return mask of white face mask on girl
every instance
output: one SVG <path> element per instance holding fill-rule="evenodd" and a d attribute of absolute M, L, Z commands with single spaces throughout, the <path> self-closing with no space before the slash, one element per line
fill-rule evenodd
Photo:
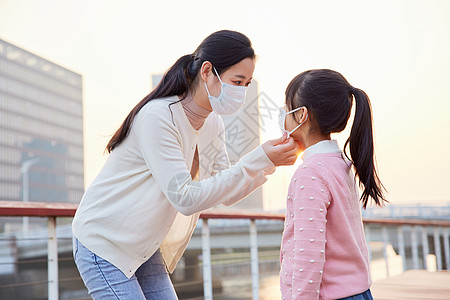
<path fill-rule="evenodd" d="M 296 130 L 302 125 L 305 123 L 308 117 L 308 115 L 306 112 L 306 117 L 304 122 L 302 123 L 301 123 L 292 130 L 290 131 L 286 130 L 285 125 L 286 114 L 294 113 L 304 107 L 301 107 L 297 108 L 288 112 L 287 113 L 286 109 L 283 107 L 280 108 L 279 117 L 279 126 L 282 134 L 285 133 L 287 133 L 287 138 L 289 138 L 292 133 Z"/>
<path fill-rule="evenodd" d="M 247 89 L 245 86 L 239 86 L 223 83 L 216 69 L 214 68 L 218 78 L 221 83 L 221 92 L 218 97 L 212 96 L 209 91 L 206 82 L 205 83 L 206 89 L 210 103 L 214 112 L 219 115 L 230 115 L 236 112 L 241 108 L 244 103 Z"/>

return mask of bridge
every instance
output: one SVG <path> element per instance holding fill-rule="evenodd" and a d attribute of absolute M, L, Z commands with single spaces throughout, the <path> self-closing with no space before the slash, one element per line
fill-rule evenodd
<path fill-rule="evenodd" d="M 221 284 L 220 279 L 232 276 L 246 276 L 250 283 L 253 299 L 268 299 L 260 291 L 273 285 L 273 289 L 278 290 L 277 280 L 260 284 L 266 273 L 276 274 L 279 268 L 278 254 L 284 218 L 284 214 L 254 213 L 238 211 L 220 211 L 212 210 L 203 213 L 183 259 L 172 276 L 173 281 L 178 293 L 183 292 L 189 297 L 189 291 L 203 291 L 204 299 L 210 299 L 217 294 L 215 288 Z M 0 216 L 22 216 L 47 218 L 48 229 L 37 229 L 26 234 L 18 233 L 10 234 L 4 233 L 0 235 L 0 298 L 12 299 L 18 294 L 17 290 L 32 290 L 35 295 L 39 293 L 50 299 L 67 299 L 82 298 L 77 290 L 84 288 L 72 261 L 71 255 L 72 249 L 70 220 L 78 206 L 73 204 L 0 202 Z M 376 269 L 374 288 L 374 293 L 388 290 L 385 285 L 381 288 L 376 288 L 386 279 L 387 284 L 395 282 L 397 276 L 405 276 L 411 274 L 409 270 L 449 270 L 449 234 L 450 220 L 392 219 L 370 218 L 365 217 L 364 221 L 367 240 L 370 246 L 372 269 Z M 420 281 L 422 277 L 431 275 L 450 280 L 449 272 L 413 273 L 413 277 Z M 33 274 L 35 265 L 44 261 L 47 263 L 45 280 L 42 274 Z M 445 285 L 434 287 L 436 295 L 443 292 L 450 292 Z M 436 284 L 439 280 L 433 277 L 428 285 Z M 197 277 L 198 281 L 185 281 Z M 409 277 L 406 282 L 414 282 Z M 8 298 L 3 295 L 13 295 Z"/>

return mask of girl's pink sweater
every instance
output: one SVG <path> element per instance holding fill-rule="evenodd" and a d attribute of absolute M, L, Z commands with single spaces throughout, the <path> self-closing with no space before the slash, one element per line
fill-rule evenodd
<path fill-rule="evenodd" d="M 296 171 L 291 181 L 288 191 L 286 216 L 281 248 L 281 267 L 280 278 L 282 299 L 337 299 L 361 293 L 368 289 L 371 284 L 369 268 L 368 251 L 365 239 L 360 208 L 359 193 L 355 178 L 351 168 L 351 163 L 344 157 L 335 140 L 318 142 L 303 152 L 303 163 Z"/>

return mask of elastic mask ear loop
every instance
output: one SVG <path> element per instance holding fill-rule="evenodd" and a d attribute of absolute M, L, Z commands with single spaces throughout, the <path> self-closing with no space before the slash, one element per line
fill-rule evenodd
<path fill-rule="evenodd" d="M 216 69 L 214 68 L 216 67 L 213 67 L 219 80 L 222 85 L 223 83 Z"/>
<path fill-rule="evenodd" d="M 302 108 L 304 107 L 302 106 L 303 107 L 299 107 L 295 109 L 288 112 L 286 112 L 286 115 L 290 113 L 293 113 L 301 109 Z"/>
<path fill-rule="evenodd" d="M 208 96 L 209 97 L 211 97 L 209 90 L 207 86 L 207 84 L 208 83 L 204 82 Z"/>
<path fill-rule="evenodd" d="M 219 75 L 217 71 L 213 65 L 214 72 L 215 71 L 218 78 L 221 84 L 223 84 Z M 204 82 L 207 92 L 209 98 L 211 96 L 208 88 L 206 82 Z"/>
<path fill-rule="evenodd" d="M 308 112 L 306 112 L 306 117 L 305 121 L 304 121 L 295 127 L 292 131 L 288 132 L 288 137 L 296 130 L 307 121 L 308 117 Z M 296 110 L 290 111 L 293 112 L 298 110 L 303 107 L 299 107 L 301 108 L 297 108 Z"/>

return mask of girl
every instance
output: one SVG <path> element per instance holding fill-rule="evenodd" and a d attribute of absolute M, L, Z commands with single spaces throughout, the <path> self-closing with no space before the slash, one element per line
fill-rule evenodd
<path fill-rule="evenodd" d="M 73 221 L 74 247 L 74 259 L 90 295 L 95 299 L 177 299 L 166 269 L 172 272 L 183 253 L 190 239 L 201 211 L 222 203 L 230 205 L 240 200 L 266 181 L 266 176 L 274 172 L 276 166 L 294 164 L 298 147 L 294 141 L 285 137 L 267 142 L 245 156 L 235 165 L 230 167 L 225 145 L 224 126 L 219 114 L 232 114 L 243 105 L 246 87 L 250 84 L 254 69 L 255 55 L 249 39 L 241 33 L 230 31 L 219 31 L 207 37 L 193 53 L 181 57 L 165 74 L 157 88 L 135 106 L 107 145 L 110 156 L 101 171 L 85 192 Z"/>
<path fill-rule="evenodd" d="M 280 111 L 280 124 L 282 131 L 293 137 L 303 151 L 302 157 L 303 162 L 296 171 L 289 186 L 287 200 L 287 210 L 281 248 L 281 271 L 280 276 L 282 299 L 372 299 L 370 291 L 371 280 L 369 272 L 368 250 L 365 240 L 359 203 L 365 208 L 370 196 L 377 205 L 382 205 L 384 200 L 382 192 L 383 187 L 375 170 L 371 107 L 369 99 L 365 92 L 351 86 L 341 74 L 331 70 L 321 69 L 307 71 L 300 74 L 291 81 L 286 90 L 286 106 Z M 351 159 L 338 146 L 336 141 L 330 139 L 330 134 L 343 131 L 350 116 L 353 98 L 356 103 L 355 117 L 350 135 L 345 144 L 344 150 L 349 143 Z M 358 186 L 351 167 L 352 163 L 363 191 L 359 198 Z"/>

